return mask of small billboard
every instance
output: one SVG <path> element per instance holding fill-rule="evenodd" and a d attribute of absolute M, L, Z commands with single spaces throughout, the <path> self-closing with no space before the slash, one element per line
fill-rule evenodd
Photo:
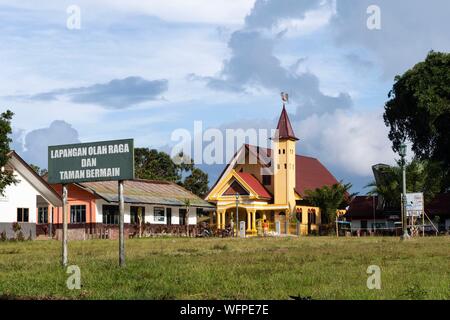
<path fill-rule="evenodd" d="M 422 216 L 424 209 L 424 198 L 423 193 L 407 193 L 406 196 L 406 215 L 409 217 L 418 217 Z"/>
<path fill-rule="evenodd" d="M 134 143 L 133 139 L 127 139 L 123 140 L 119 140 L 52 146 L 48 147 L 48 182 L 52 184 L 64 184 L 82 182 L 125 180 L 134 179 Z"/>

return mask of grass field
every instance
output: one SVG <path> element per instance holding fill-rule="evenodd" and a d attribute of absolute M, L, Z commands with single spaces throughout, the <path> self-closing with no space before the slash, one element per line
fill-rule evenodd
<path fill-rule="evenodd" d="M 117 250 L 118 242 L 105 240 L 75 241 L 69 243 L 69 263 L 81 267 L 82 290 L 70 290 L 65 286 L 68 275 L 60 265 L 60 243 L 55 241 L 12 242 L 0 243 L 0 294 L 3 298 L 74 299 L 287 299 L 291 296 L 310 297 L 314 299 L 450 299 L 450 237 L 416 239 L 401 243 L 398 238 L 351 238 L 304 237 L 298 238 L 210 239 L 164 238 L 126 240 L 127 267 L 122 269 L 117 266 L 118 256 Z M 365 284 L 369 275 L 365 272 L 369 265 L 377 265 L 381 267 L 382 290 L 369 290 Z"/>

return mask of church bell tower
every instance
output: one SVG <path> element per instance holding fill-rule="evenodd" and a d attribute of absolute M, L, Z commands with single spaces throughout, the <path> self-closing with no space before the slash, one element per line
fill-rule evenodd
<path fill-rule="evenodd" d="M 283 103 L 283 108 L 279 120 L 276 132 L 273 138 L 274 166 L 274 198 L 275 204 L 288 204 L 289 206 L 290 212 L 294 212 L 296 203 L 295 197 L 296 175 L 296 142 L 298 139 L 295 135 L 286 110 L 285 107 L 285 103 L 287 100 L 287 95 L 282 93 Z"/>

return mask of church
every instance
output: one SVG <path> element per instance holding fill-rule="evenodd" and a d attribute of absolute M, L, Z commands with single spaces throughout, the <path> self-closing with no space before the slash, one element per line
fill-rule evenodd
<path fill-rule="evenodd" d="M 320 208 L 309 205 L 305 199 L 306 191 L 339 183 L 336 179 L 318 159 L 297 154 L 296 149 L 297 143 L 302 146 L 293 129 L 284 104 L 283 105 L 276 132 L 272 139 L 272 149 L 246 144 L 241 147 L 227 165 L 207 195 L 205 199 L 216 206 L 216 211 L 211 214 L 210 221 L 220 229 L 224 229 L 232 223 L 236 224 L 236 207 L 238 212 L 238 222 L 246 221 L 246 235 L 256 235 L 265 232 L 274 234 L 279 233 L 287 233 L 306 235 L 319 232 L 321 221 Z"/>

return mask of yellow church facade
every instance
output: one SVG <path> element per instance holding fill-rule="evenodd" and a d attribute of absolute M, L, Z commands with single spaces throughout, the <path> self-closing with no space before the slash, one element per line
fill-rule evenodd
<path fill-rule="evenodd" d="M 232 225 L 236 226 L 236 212 L 238 212 L 238 222 L 245 221 L 247 235 L 277 234 L 296 233 L 303 235 L 319 232 L 321 221 L 320 209 L 309 205 L 305 199 L 306 191 L 338 183 L 334 176 L 316 159 L 296 154 L 296 148 L 298 139 L 295 135 L 284 105 L 283 106 L 275 135 L 273 138 L 273 149 L 267 149 L 260 147 L 246 144 L 242 146 L 228 164 L 213 187 L 204 199 L 215 204 L 217 209 L 210 215 L 210 222 L 219 229 L 224 229 L 228 226 Z"/>

